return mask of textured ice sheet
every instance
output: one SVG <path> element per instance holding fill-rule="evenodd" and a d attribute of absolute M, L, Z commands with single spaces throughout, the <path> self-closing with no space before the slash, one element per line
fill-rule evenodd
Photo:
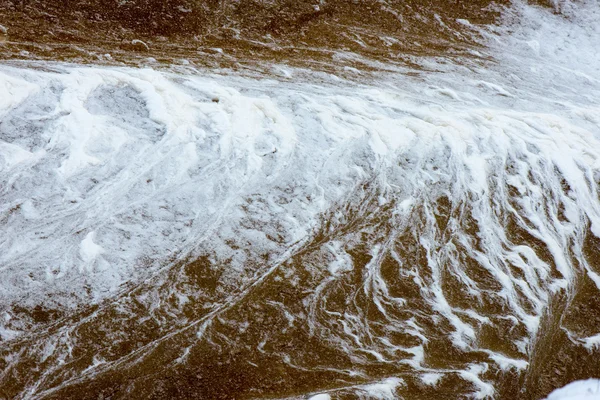
<path fill-rule="evenodd" d="M 376 209 L 392 209 L 396 227 L 383 242 L 373 245 L 371 262 L 365 266 L 365 290 L 394 329 L 418 333 L 422 328 L 412 320 L 396 320 L 387 308 L 406 301 L 391 294 L 381 272 L 381 261 L 390 256 L 403 263 L 393 244 L 395 236 L 412 229 L 427 253 L 428 272 L 410 271 L 432 311 L 449 323 L 448 336 L 456 347 L 465 351 L 477 347 L 478 333 L 489 317 L 452 306 L 443 288 L 442 272 L 449 268 L 471 294 L 478 295 L 484 289 L 470 277 L 462 259 L 465 248 L 500 287 L 490 295 L 503 299 L 507 314 L 526 330 L 513 340 L 522 349 L 510 356 L 487 349 L 490 364 L 506 369 L 527 367 L 527 345 L 535 336 L 551 294 L 569 288 L 579 273 L 595 274 L 583 258 L 575 264 L 589 225 L 594 234 L 600 227 L 600 209 L 596 186 L 600 157 L 599 131 L 577 117 L 578 113 L 595 113 L 594 108 L 575 104 L 566 112 L 552 114 L 459 103 L 442 105 L 413 88 L 408 90 L 252 81 L 243 79 L 174 75 L 147 70 L 57 67 L 56 73 L 3 66 L 0 78 L 15 95 L 3 108 L 0 180 L 2 184 L 2 305 L 7 316 L 16 304 L 62 310 L 96 303 L 121 291 L 123 284 L 139 282 L 198 250 L 210 248 L 217 259 L 229 261 L 221 279 L 244 283 L 266 272 L 249 262 L 252 255 L 265 254 L 272 261 L 311 236 L 323 213 L 351 200 L 359 187 L 369 180 L 379 189 Z M 372 342 L 370 328 L 348 313 L 340 320 L 343 333 L 323 338 L 361 361 L 367 352 L 383 362 L 391 362 L 398 348 L 388 341 Z M 553 260 L 552 265 L 529 247 L 512 244 L 504 227 L 508 217 L 547 246 Z M 352 261 L 346 252 L 347 242 L 332 241 L 327 248 L 331 283 L 353 270 Z M 441 232 L 437 218 L 439 201 L 448 201 L 456 212 L 468 212 L 477 227 L 477 236 L 458 220 Z M 485 364 L 473 364 L 457 374 L 473 385 L 480 398 L 493 394 L 494 388 L 479 377 L 490 368 Z M 3 323 L 3 340 L 14 338 L 30 328 L 17 319 L 6 318 Z M 401 350 L 414 356 L 404 361 L 424 372 L 423 355 L 426 336 L 419 345 Z M 331 322 L 309 315 L 311 329 L 324 332 Z M 388 386 L 371 387 L 382 399 L 390 396 Z M 422 215 L 422 223 L 411 222 L 414 215 Z M 444 245 L 441 234 L 453 238 Z M 346 217 L 338 212 L 331 219 Z"/>

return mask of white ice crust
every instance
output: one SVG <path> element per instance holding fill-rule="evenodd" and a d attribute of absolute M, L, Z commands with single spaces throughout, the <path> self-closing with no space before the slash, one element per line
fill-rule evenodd
<path fill-rule="evenodd" d="M 561 388 L 554 390 L 545 400 L 596 400 L 600 398 L 600 379 L 588 379 L 586 380 L 581 380 L 572 382 Z"/>

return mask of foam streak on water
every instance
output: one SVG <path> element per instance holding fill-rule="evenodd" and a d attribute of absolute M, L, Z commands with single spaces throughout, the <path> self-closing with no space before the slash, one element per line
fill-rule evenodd
<path fill-rule="evenodd" d="M 549 31 L 562 22 L 564 31 L 587 40 L 593 34 L 547 12 L 519 6 L 514 9 L 512 33 L 503 32 L 490 49 L 506 56 L 486 69 L 447 66 L 418 78 L 396 75 L 364 87 L 331 79 L 320 83 L 266 80 L 198 73 L 188 75 L 124 68 L 0 66 L 0 101 L 0 340 L 0 395 L 15 398 L 80 398 L 82 393 L 140 397 L 258 398 L 311 395 L 386 399 L 401 396 L 537 396 L 549 393 L 535 387 L 552 361 L 547 346 L 556 346 L 559 335 L 575 351 L 595 352 L 600 333 L 586 311 L 600 290 L 600 200 L 599 64 L 574 65 L 566 61 L 570 35 L 558 49 L 532 38 L 528 21 L 533 18 Z"/>

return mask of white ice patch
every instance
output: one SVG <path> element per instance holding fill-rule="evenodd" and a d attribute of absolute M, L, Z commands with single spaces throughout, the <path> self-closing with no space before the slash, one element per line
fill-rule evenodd
<path fill-rule="evenodd" d="M 10 76 L 3 76 L 0 80 L 0 104 L 0 118 L 15 107 L 25 99 L 33 94 L 38 88 L 38 86 L 25 80 Z"/>
<path fill-rule="evenodd" d="M 459 375 L 464 379 L 471 382 L 477 390 L 473 394 L 473 398 L 477 399 L 481 399 L 492 398 L 495 392 L 494 386 L 489 383 L 482 380 L 479 376 L 484 373 L 488 370 L 488 364 L 471 364 L 467 370 L 461 371 L 460 370 Z"/>
<path fill-rule="evenodd" d="M 596 334 L 598 335 L 595 335 L 579 339 L 579 340 L 583 345 L 586 348 L 591 351 L 600 348 L 600 334 Z"/>
<path fill-rule="evenodd" d="M 92 231 L 87 234 L 85 238 L 81 243 L 79 253 L 84 263 L 90 263 L 94 261 L 97 257 L 104 253 L 104 249 L 100 246 L 95 243 L 94 244 L 95 232 Z"/>
<path fill-rule="evenodd" d="M 600 398 L 600 379 L 589 379 L 587 380 L 574 381 L 561 388 L 554 390 L 545 400 L 596 400 Z"/>
<path fill-rule="evenodd" d="M 353 268 L 353 262 L 350 256 L 346 252 L 341 249 L 341 242 L 330 242 L 328 246 L 334 258 L 334 260 L 329 263 L 328 268 L 329 272 L 334 276 L 344 272 L 351 271 Z"/>
<path fill-rule="evenodd" d="M 421 375 L 421 380 L 425 385 L 432 386 L 436 386 L 439 381 L 443 376 L 442 374 L 438 373 L 428 373 Z"/>
<path fill-rule="evenodd" d="M 499 353 L 490 351 L 486 351 L 489 355 L 490 359 L 492 359 L 498 366 L 501 370 L 506 371 L 511 369 L 522 370 L 526 369 L 529 364 L 527 361 L 523 360 L 510 358 L 503 355 Z"/>
<path fill-rule="evenodd" d="M 404 381 L 399 378 L 392 377 L 386 379 L 381 382 L 360 386 L 358 387 L 359 391 L 367 395 L 370 399 L 387 400 L 393 400 L 398 398 L 396 391 L 397 388 L 404 385 Z"/>
<path fill-rule="evenodd" d="M 323 393 L 325 394 L 319 394 L 309 397 L 309 400 L 331 400 L 331 396 L 329 394 Z"/>
<path fill-rule="evenodd" d="M 0 171 L 8 170 L 18 164 L 34 158 L 34 154 L 24 149 L 9 143 L 0 142 Z"/>

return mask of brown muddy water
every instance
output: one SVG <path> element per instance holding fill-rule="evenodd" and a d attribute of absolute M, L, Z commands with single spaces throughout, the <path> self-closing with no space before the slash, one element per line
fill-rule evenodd
<path fill-rule="evenodd" d="M 598 186 L 600 174 L 600 75 L 594 54 L 600 10 L 594 2 L 514 3 L 479 1 L 141 1 L 0 1 L 0 327 L 0 399 L 309 399 L 540 399 L 573 380 L 600 377 L 600 202 Z"/>

